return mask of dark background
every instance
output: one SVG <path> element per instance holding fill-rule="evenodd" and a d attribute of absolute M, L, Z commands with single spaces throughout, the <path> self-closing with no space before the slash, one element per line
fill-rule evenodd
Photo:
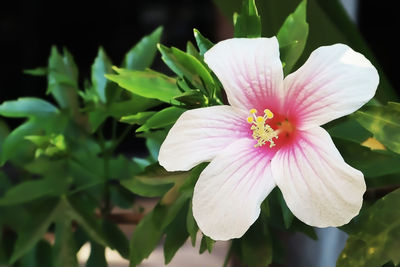
<path fill-rule="evenodd" d="M 214 7 L 210 1 L 167 1 L 158 0 L 138 1 L 113 1 L 106 4 L 95 4 L 83 0 L 79 2 L 68 1 L 18 0 L 16 1 L 2 1 L 0 11 L 0 102 L 22 96 L 42 96 L 46 89 L 46 79 L 23 75 L 22 70 L 46 65 L 51 45 L 55 44 L 61 49 L 64 45 L 73 54 L 80 71 L 80 78 L 90 77 L 90 67 L 96 57 L 99 45 L 103 46 L 115 65 L 119 65 L 125 53 L 143 36 L 150 33 L 159 25 L 163 25 L 165 30 L 163 35 L 162 44 L 184 47 L 186 40 L 192 40 L 193 29 L 195 25 L 207 36 L 213 39 Z M 163 68 L 159 58 L 154 66 L 159 69 Z"/>
<path fill-rule="evenodd" d="M 46 82 L 44 78 L 33 77 L 22 74 L 22 70 L 46 65 L 51 45 L 56 44 L 60 49 L 63 45 L 68 48 L 74 56 L 79 67 L 81 79 L 90 75 L 90 67 L 97 53 L 97 49 L 100 45 L 104 47 L 114 64 L 118 65 L 121 61 L 124 54 L 143 36 L 149 33 L 160 25 L 164 26 L 164 31 L 162 43 L 183 48 L 187 40 L 193 40 L 192 30 L 195 26 L 206 36 L 215 42 L 221 39 L 217 35 L 217 25 L 220 20 L 218 10 L 211 1 L 181 0 L 168 1 L 162 0 L 132 1 L 113 1 L 106 4 L 95 4 L 88 1 L 68 1 L 18 0 L 16 1 L 2 1 L 0 9 L 0 102 L 22 96 L 42 96 L 46 88 Z M 397 76 L 399 57 L 397 37 L 399 25 L 396 10 L 393 5 L 389 5 L 389 1 L 378 1 L 362 0 L 359 4 L 359 27 L 362 34 L 375 54 L 393 86 L 399 91 L 400 81 Z M 153 67 L 159 70 L 165 70 L 159 57 Z"/>

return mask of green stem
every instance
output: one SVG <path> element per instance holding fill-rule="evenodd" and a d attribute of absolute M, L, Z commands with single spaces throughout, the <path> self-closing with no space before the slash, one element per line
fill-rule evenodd
<path fill-rule="evenodd" d="M 109 164 L 110 156 L 112 152 L 106 148 L 105 141 L 105 140 L 102 129 L 104 127 L 101 127 L 98 132 L 99 140 L 99 142 L 101 149 L 103 159 L 104 175 L 104 205 L 102 209 L 102 213 L 103 215 L 107 215 L 110 213 L 111 209 L 110 194 L 108 182 L 110 176 L 109 169 Z"/>
<path fill-rule="evenodd" d="M 233 247 L 233 243 L 231 243 L 228 251 L 225 258 L 223 265 L 223 267 L 227 267 L 228 264 L 232 253 Z"/>
<path fill-rule="evenodd" d="M 118 139 L 114 141 L 109 151 L 110 151 L 110 153 L 114 152 L 114 151 L 126 137 L 127 135 L 132 129 L 134 125 L 128 125 L 130 126 L 126 127 L 122 134 L 120 135 Z"/>

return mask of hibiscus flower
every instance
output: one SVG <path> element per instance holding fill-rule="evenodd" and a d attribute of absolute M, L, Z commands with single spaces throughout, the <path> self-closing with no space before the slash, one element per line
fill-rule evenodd
<path fill-rule="evenodd" d="M 204 54 L 205 61 L 222 83 L 230 105 L 215 106 L 185 111 L 171 129 L 160 149 L 159 162 L 168 171 L 186 171 L 202 162 L 211 162 L 201 174 L 194 188 L 193 203 L 193 215 L 202 232 L 216 241 L 241 237 L 259 216 L 261 204 L 274 187 L 278 186 L 291 212 L 304 223 L 318 227 L 339 226 L 347 223 L 360 212 L 366 187 L 363 174 L 350 166 L 344 161 L 328 133 L 320 126 L 328 122 L 356 111 L 374 96 L 379 80 L 377 70 L 364 56 L 343 44 L 320 47 L 313 52 L 303 66 L 293 73 L 284 78 L 277 38 L 229 39 L 217 44 Z"/>

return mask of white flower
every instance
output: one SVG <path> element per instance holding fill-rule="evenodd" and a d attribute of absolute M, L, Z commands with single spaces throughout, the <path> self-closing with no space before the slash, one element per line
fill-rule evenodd
<path fill-rule="evenodd" d="M 216 240 L 224 240 L 241 237 L 259 216 L 261 203 L 275 186 L 279 187 L 289 208 L 296 217 L 307 224 L 318 227 L 339 226 L 347 223 L 358 214 L 362 204 L 362 197 L 366 187 L 362 173 L 345 163 L 328 134 L 320 125 L 353 112 L 358 109 L 374 96 L 379 80 L 378 72 L 365 57 L 343 44 L 321 47 L 315 50 L 304 65 L 284 79 L 279 53 L 279 46 L 276 38 L 265 38 L 243 39 L 239 38 L 222 41 L 205 53 L 205 61 L 217 76 L 225 89 L 230 105 L 202 108 L 186 111 L 173 126 L 160 149 L 159 161 L 168 171 L 189 170 L 201 162 L 212 161 L 201 174 L 194 190 L 193 203 L 193 214 L 202 232 Z"/>

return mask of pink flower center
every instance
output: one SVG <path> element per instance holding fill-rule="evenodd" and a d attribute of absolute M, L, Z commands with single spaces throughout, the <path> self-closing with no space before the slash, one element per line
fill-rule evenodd
<path fill-rule="evenodd" d="M 296 134 L 296 129 L 294 123 L 284 116 L 277 114 L 272 113 L 272 111 L 268 109 L 264 110 L 264 116 L 257 116 L 257 109 L 250 109 L 250 115 L 247 119 L 247 121 L 251 126 L 252 136 L 257 142 L 253 147 L 261 147 L 267 145 L 271 148 L 275 147 L 275 149 L 278 149 L 285 145 L 289 144 L 294 138 Z"/>

